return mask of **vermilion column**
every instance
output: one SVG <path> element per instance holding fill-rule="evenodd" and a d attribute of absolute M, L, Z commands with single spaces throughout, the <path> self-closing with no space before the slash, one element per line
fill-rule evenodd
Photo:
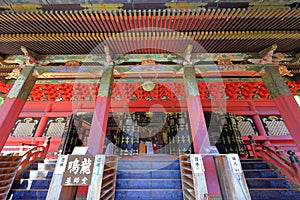
<path fill-rule="evenodd" d="M 190 121 L 190 125 L 192 134 L 194 149 L 194 150 L 196 154 L 201 153 L 208 153 L 210 149 L 210 145 L 208 133 L 206 125 L 205 120 L 204 114 L 201 101 L 200 100 L 200 96 L 196 79 L 196 76 L 194 66 L 190 64 L 188 64 L 184 66 L 184 82 L 187 100 L 187 104 Z"/>
<path fill-rule="evenodd" d="M 113 71 L 113 67 L 109 65 L 104 71 L 100 82 L 100 86 L 97 97 L 95 106 L 94 111 L 92 122 L 87 144 L 88 148 L 88 152 L 93 155 L 100 154 L 102 153 L 106 134 L 107 125 L 110 102 L 112 86 L 114 80 Z"/>
<path fill-rule="evenodd" d="M 36 79 L 32 74 L 34 70 L 34 65 L 29 65 L 31 66 L 26 66 L 21 72 L 18 78 L 11 89 L 4 103 L 1 108 L 0 113 L 0 150 L 2 150 L 6 142 L 8 137 L 18 118 L 20 113 L 21 112 L 26 101 L 35 83 Z"/>
<path fill-rule="evenodd" d="M 293 138 L 295 143 L 300 150 L 300 108 L 296 101 L 295 100 L 293 95 L 292 95 L 290 90 L 279 73 L 279 72 L 276 66 L 265 66 L 264 68 L 266 73 L 262 78 L 278 109 L 290 133 Z"/>
<path fill-rule="evenodd" d="M 42 137 L 43 135 L 43 133 L 46 127 L 48 120 L 48 116 L 42 116 L 37 128 L 35 132 L 34 138 L 35 137 Z"/>

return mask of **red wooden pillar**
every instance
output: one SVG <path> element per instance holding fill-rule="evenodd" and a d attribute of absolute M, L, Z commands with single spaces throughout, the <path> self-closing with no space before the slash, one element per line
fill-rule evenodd
<path fill-rule="evenodd" d="M 48 120 L 48 116 L 42 116 L 37 128 L 35 132 L 34 138 L 35 137 L 42 137 L 44 130 L 46 127 Z"/>
<path fill-rule="evenodd" d="M 200 153 L 204 154 L 209 152 L 210 150 L 210 143 L 207 129 L 203 110 L 201 101 L 200 100 L 200 96 L 196 79 L 195 69 L 193 65 L 189 64 L 188 64 L 184 66 L 184 82 L 187 99 L 187 105 L 190 121 L 194 150 L 196 154 Z"/>
<path fill-rule="evenodd" d="M 279 72 L 276 66 L 265 66 L 264 68 L 266 73 L 262 78 L 278 109 L 290 133 L 293 138 L 295 143 L 300 150 L 300 133 L 299 135 L 300 127 L 300 108 L 296 101 L 295 100 L 293 95 L 292 95 L 290 90 L 279 73 Z"/>
<path fill-rule="evenodd" d="M 1 113 L 0 118 L 0 134 L 1 132 L 0 141 L 0 150 L 2 150 L 6 142 L 8 137 L 18 118 L 20 113 L 21 112 L 26 101 L 35 83 L 36 79 L 32 74 L 34 70 L 35 66 L 33 65 L 29 65 L 31 66 L 26 66 L 21 72 L 18 78 L 11 89 L 4 103 L 1 108 L 0 113 Z"/>
<path fill-rule="evenodd" d="M 263 136 L 267 138 L 268 136 L 266 132 L 263 124 L 261 120 L 258 112 L 252 102 L 249 102 L 249 106 L 252 111 L 255 111 L 256 114 L 252 116 L 253 118 L 254 123 L 257 129 L 259 136 Z M 270 141 L 266 141 L 265 144 L 265 145 L 269 145 L 271 144 Z"/>
<path fill-rule="evenodd" d="M 88 152 L 93 155 L 101 154 L 103 150 L 104 142 L 106 134 L 107 125 L 109 109 L 110 105 L 110 100 L 111 96 L 112 86 L 114 80 L 113 71 L 113 66 L 108 66 L 104 71 L 100 82 L 100 86 L 97 97 L 93 116 L 92 123 L 88 139 L 88 143 L 87 144 L 88 148 Z"/>

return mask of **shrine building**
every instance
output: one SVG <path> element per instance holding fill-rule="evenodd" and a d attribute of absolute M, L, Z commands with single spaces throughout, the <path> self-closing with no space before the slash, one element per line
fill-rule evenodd
<path fill-rule="evenodd" d="M 12 1 L 0 1 L 0 199 L 77 200 L 89 199 L 144 200 L 204 200 L 287 200 L 300 200 L 300 35 L 300 4 L 296 1 L 214 1 L 210 0 L 160 1 L 129 0 L 59 1 Z"/>

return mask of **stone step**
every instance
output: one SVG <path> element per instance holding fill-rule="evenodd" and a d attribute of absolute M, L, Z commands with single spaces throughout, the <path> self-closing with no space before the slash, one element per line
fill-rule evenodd
<path fill-rule="evenodd" d="M 116 186 L 117 189 L 181 189 L 181 179 L 117 179 Z"/>
<path fill-rule="evenodd" d="M 117 179 L 152 179 L 150 178 L 157 179 L 180 179 L 181 177 L 180 171 L 178 170 L 169 170 L 157 171 L 139 170 L 120 170 L 118 171 L 117 172 Z"/>
<path fill-rule="evenodd" d="M 116 189 L 115 195 L 115 199 L 118 200 L 166 200 L 182 200 L 183 198 L 182 190 L 180 189 Z"/>
<path fill-rule="evenodd" d="M 47 196 L 48 190 L 49 189 L 33 189 L 29 190 L 23 189 L 11 189 L 8 199 L 15 200 L 45 200 Z"/>
<path fill-rule="evenodd" d="M 171 163 L 165 162 L 155 163 L 151 162 L 133 163 L 124 163 L 120 162 L 122 163 L 118 163 L 118 170 L 177 170 L 180 168 L 180 164 L 178 163 Z"/>

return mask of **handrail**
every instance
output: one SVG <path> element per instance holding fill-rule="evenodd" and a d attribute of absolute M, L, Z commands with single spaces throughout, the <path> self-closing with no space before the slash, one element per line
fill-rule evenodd
<path fill-rule="evenodd" d="M 250 145 L 251 150 L 255 158 L 260 157 L 264 160 L 270 163 L 275 167 L 278 168 L 279 173 L 286 175 L 286 177 L 294 186 L 295 187 L 299 189 L 300 187 L 300 178 L 299 163 L 294 163 L 287 160 L 282 157 L 282 155 L 275 151 L 281 150 L 277 146 L 271 145 L 267 145 L 259 144 L 255 143 L 251 136 L 250 138 L 249 136 L 250 141 L 249 141 L 248 145 Z"/>
<path fill-rule="evenodd" d="M 22 156 L 28 151 L 33 148 L 35 147 L 32 145 L 23 145 L 21 146 L 4 146 L 1 152 L 2 155 L 15 155 Z"/>
<path fill-rule="evenodd" d="M 23 172 L 28 169 L 29 166 L 34 163 L 38 160 L 44 160 L 48 152 L 49 147 L 50 145 L 50 141 L 51 137 L 47 137 L 47 138 L 42 146 L 35 146 L 33 147 L 24 154 L 20 164 L 18 168 L 16 179 L 19 179 L 22 173 Z"/>

